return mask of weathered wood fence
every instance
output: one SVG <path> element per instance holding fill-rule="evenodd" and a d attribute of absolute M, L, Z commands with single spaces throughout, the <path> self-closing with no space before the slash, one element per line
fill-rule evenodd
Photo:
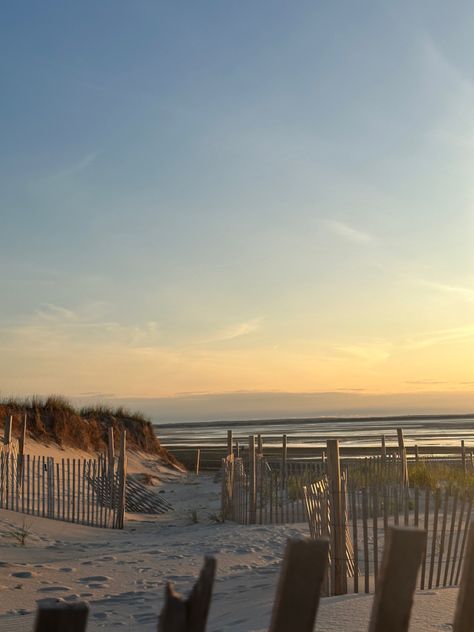
<path fill-rule="evenodd" d="M 326 537 L 314 540 L 289 540 L 285 552 L 270 619 L 269 632 L 314 632 L 321 592 L 326 574 L 329 544 Z M 407 632 L 410 624 L 411 613 L 419 570 L 426 547 L 426 532 L 420 529 L 393 527 L 388 532 L 387 543 L 379 570 L 379 581 L 377 585 L 367 632 Z M 165 602 L 158 620 L 158 632 L 205 632 L 208 616 L 211 606 L 216 567 L 216 559 L 207 557 L 199 577 L 187 599 L 175 592 L 170 582 L 165 588 Z M 85 632 L 87 625 L 88 607 L 85 603 L 71 604 L 62 603 L 55 605 L 40 605 L 37 614 L 35 632 Z M 466 546 L 467 550 L 452 628 L 453 632 L 472 632 L 474 615 L 474 523 L 470 528 Z"/>
<path fill-rule="evenodd" d="M 243 458 L 236 458 L 231 455 L 223 460 L 222 475 L 222 515 L 241 524 L 281 524 L 302 522 L 306 520 L 306 512 L 304 498 L 304 487 L 321 477 L 324 472 L 322 462 L 296 462 L 288 461 L 284 469 L 272 467 L 262 455 L 256 455 L 255 460 L 248 465 Z"/>
<path fill-rule="evenodd" d="M 126 497 L 126 432 L 122 433 L 119 457 L 115 456 L 113 449 L 95 459 L 62 459 L 58 461 L 51 457 L 24 454 L 23 447 L 11 438 L 11 417 L 6 424 L 4 440 L 0 450 L 0 509 L 8 509 L 26 514 L 98 527 L 123 528 Z"/>
<path fill-rule="evenodd" d="M 325 594 L 336 594 L 351 592 L 372 592 L 377 585 L 379 564 L 386 543 L 388 530 L 393 526 L 422 527 L 427 534 L 426 545 L 423 555 L 419 583 L 420 589 L 458 585 L 465 551 L 467 536 L 472 519 L 473 494 L 458 491 L 422 489 L 407 490 L 404 494 L 400 487 L 367 488 L 347 490 L 347 485 L 343 482 L 339 501 L 341 506 L 340 523 L 332 519 L 332 505 L 335 499 L 331 495 L 327 481 L 323 479 L 305 489 L 306 502 L 310 532 L 313 538 L 328 536 L 330 543 L 330 561 Z M 340 549 L 335 554 L 338 539 L 343 540 Z M 342 558 L 339 551 L 347 551 Z"/>
<path fill-rule="evenodd" d="M 345 594 L 349 592 L 373 592 L 377 584 L 379 563 L 384 551 L 389 526 L 423 527 L 427 534 L 427 543 L 423 558 L 419 585 L 421 589 L 443 586 L 458 585 L 468 532 L 473 510 L 473 492 L 450 484 L 433 490 L 428 487 L 410 487 L 405 450 L 402 446 L 398 456 L 384 454 L 380 457 L 348 462 L 341 468 L 338 442 L 334 440 L 327 442 L 327 458 L 319 461 L 296 462 L 287 460 L 283 451 L 281 463 L 269 465 L 250 436 L 248 461 L 229 453 L 222 465 L 222 513 L 225 518 L 244 524 L 277 524 L 301 522 L 307 519 L 312 538 L 327 536 L 330 542 L 329 559 L 329 571 L 324 584 L 325 594 Z M 452 465 L 464 469 L 466 464 L 456 461 Z"/>

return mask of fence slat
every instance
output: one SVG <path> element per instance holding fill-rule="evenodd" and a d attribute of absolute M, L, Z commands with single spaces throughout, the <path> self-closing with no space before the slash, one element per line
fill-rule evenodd
<path fill-rule="evenodd" d="M 441 579 L 441 574 L 444 552 L 445 544 L 445 540 L 447 520 L 448 515 L 449 503 L 450 494 L 448 489 L 446 489 L 445 494 L 443 510 L 443 514 L 442 527 L 440 539 L 439 552 L 438 564 L 436 582 L 436 587 L 439 587 Z"/>
<path fill-rule="evenodd" d="M 454 580 L 454 576 L 459 545 L 462 527 L 466 501 L 464 493 L 461 498 L 461 503 L 460 512 L 458 520 L 458 525 L 456 535 L 455 546 L 454 553 L 452 561 L 450 577 L 450 585 L 452 585 Z"/>
<path fill-rule="evenodd" d="M 426 540 L 426 533 L 418 529 L 392 527 L 389 531 L 389 536 L 385 548 L 379 580 L 376 590 L 369 628 L 369 632 L 406 632 L 408 628 L 417 576 Z"/>
<path fill-rule="evenodd" d="M 455 584 L 458 584 L 461 570 L 463 557 L 469 531 L 469 527 L 471 520 L 471 516 L 473 500 L 473 496 L 471 492 L 468 504 L 465 521 L 464 529 L 464 533 L 462 541 L 461 550 L 460 549 L 457 565 L 457 569 L 455 581 Z"/>
<path fill-rule="evenodd" d="M 457 508 L 459 492 L 457 488 L 454 497 L 449 534 L 447 555 L 446 559 L 444 576 L 443 581 L 443 586 L 446 587 L 447 586 L 448 578 L 449 567 L 451 559 L 452 548 L 454 535 Z"/>
<path fill-rule="evenodd" d="M 269 632 L 312 632 L 318 608 L 322 584 L 325 574 L 328 558 L 329 542 L 327 538 L 313 540 L 289 540 L 287 544 L 274 601 Z"/>
<path fill-rule="evenodd" d="M 354 575 L 354 593 L 359 593 L 359 575 L 358 552 L 358 524 L 357 507 L 357 503 L 356 490 L 352 490 L 352 506 L 353 540 L 353 553 Z"/>
<path fill-rule="evenodd" d="M 375 586 L 377 585 L 379 568 L 378 559 L 378 495 L 377 490 L 378 489 L 374 488 L 373 493 L 372 511 L 373 511 L 372 521 L 373 539 L 373 553 L 374 575 Z"/>
<path fill-rule="evenodd" d="M 362 510 L 363 532 L 364 561 L 364 575 L 365 583 L 364 585 L 365 593 L 369 593 L 370 589 L 369 578 L 370 578 L 369 555 L 368 528 L 368 509 L 367 488 L 364 487 L 362 490 Z"/>
<path fill-rule="evenodd" d="M 435 494 L 435 509 L 433 521 L 432 535 L 432 539 L 431 554 L 429 575 L 428 588 L 431 589 L 433 584 L 433 580 L 434 568 L 436 552 L 438 521 L 440 502 L 440 490 L 438 487 Z"/>
<path fill-rule="evenodd" d="M 457 602 L 453 630 L 453 632 L 472 632 L 474 619 L 474 601 L 473 597 L 474 593 L 474 522 L 470 524 L 463 572 Z"/>
<path fill-rule="evenodd" d="M 159 617 L 158 632 L 204 632 L 206 625 L 212 594 L 216 565 L 216 560 L 211 557 L 207 557 L 198 579 L 188 599 L 185 600 L 175 591 L 169 581 L 165 590 L 165 603 Z"/>

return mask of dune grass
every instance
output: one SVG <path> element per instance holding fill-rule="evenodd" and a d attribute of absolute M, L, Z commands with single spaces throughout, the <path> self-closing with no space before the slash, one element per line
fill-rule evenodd
<path fill-rule="evenodd" d="M 127 443 L 130 448 L 162 456 L 166 462 L 177 464 L 176 460 L 161 446 L 150 421 L 140 411 L 131 411 L 121 406 L 114 407 L 104 404 L 79 408 L 74 406 L 71 402 L 61 395 L 51 395 L 44 397 L 34 395 L 30 397 L 21 398 L 5 397 L 0 399 L 0 419 L 12 415 L 14 420 L 14 434 L 18 434 L 25 415 L 27 419 L 27 430 L 30 436 L 45 442 L 52 441 L 62 446 L 69 446 L 92 451 L 104 450 L 108 437 L 108 428 L 114 427 L 116 443 L 122 430 L 127 430 Z"/>
<path fill-rule="evenodd" d="M 434 490 L 438 488 L 464 491 L 469 492 L 474 490 L 474 473 L 468 464 L 467 472 L 463 471 L 460 461 L 453 463 L 452 458 L 424 459 L 417 462 L 408 461 L 408 472 L 409 486 Z M 349 484 L 353 487 L 380 487 L 400 484 L 400 463 L 388 463 L 385 468 L 379 467 L 373 470 L 366 468 L 363 459 L 358 463 L 352 463 L 349 468 Z"/>

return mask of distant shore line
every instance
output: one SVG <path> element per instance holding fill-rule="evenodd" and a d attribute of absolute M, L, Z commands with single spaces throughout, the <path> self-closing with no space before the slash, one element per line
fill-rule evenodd
<path fill-rule="evenodd" d="M 437 414 L 384 415 L 356 416 L 336 416 L 306 417 L 297 417 L 266 419 L 226 420 L 192 421 L 169 422 L 163 423 L 152 422 L 153 426 L 160 429 L 171 429 L 195 427 L 199 427 L 203 426 L 217 428 L 221 427 L 232 428 L 243 426 L 251 426 L 257 424 L 262 426 L 269 425 L 285 425 L 293 423 L 303 424 L 322 423 L 366 422 L 427 421 L 474 419 L 474 412 L 469 413 Z"/>

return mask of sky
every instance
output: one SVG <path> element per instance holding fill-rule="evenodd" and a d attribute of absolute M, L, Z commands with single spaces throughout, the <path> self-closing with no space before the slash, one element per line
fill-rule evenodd
<path fill-rule="evenodd" d="M 155 402 L 154 415 L 170 418 L 220 417 L 258 409 L 260 417 L 280 411 L 298 414 L 328 413 L 317 396 L 324 393 L 330 410 L 364 411 L 371 401 L 384 410 L 474 410 L 474 5 L 468 1 L 330 2 L 314 1 L 169 2 L 154 0 L 82 2 L 5 2 L 0 29 L 0 395 L 61 394 L 77 399 Z"/>

